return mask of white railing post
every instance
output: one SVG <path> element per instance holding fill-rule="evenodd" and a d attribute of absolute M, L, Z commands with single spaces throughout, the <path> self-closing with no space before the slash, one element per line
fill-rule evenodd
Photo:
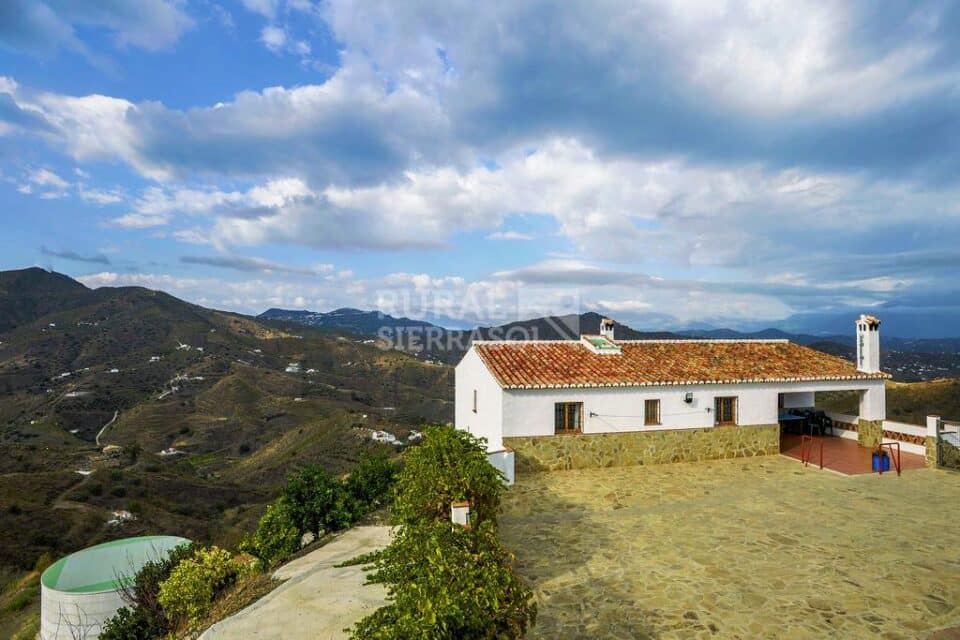
<path fill-rule="evenodd" d="M 926 458 L 926 463 L 928 467 L 936 467 L 938 464 L 938 439 L 942 421 L 941 417 L 937 415 L 928 415 L 926 419 L 926 436 L 925 440 Z"/>

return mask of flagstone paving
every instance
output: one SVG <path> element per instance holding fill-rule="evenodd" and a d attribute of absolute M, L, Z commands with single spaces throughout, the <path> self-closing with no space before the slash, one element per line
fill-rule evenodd
<path fill-rule="evenodd" d="M 845 476 L 808 467 L 780 455 L 759 458 L 524 474 L 507 494 L 501 525 L 501 538 L 516 554 L 520 573 L 532 584 L 539 604 L 538 622 L 529 638 L 924 638 L 937 630 L 960 625 L 960 474 L 926 469 L 897 474 Z"/>

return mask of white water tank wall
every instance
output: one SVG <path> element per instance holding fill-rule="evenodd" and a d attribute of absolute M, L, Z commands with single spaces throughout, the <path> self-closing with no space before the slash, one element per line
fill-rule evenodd
<path fill-rule="evenodd" d="M 103 623 L 117 612 L 125 603 L 119 591 L 110 591 L 99 593 L 68 593 L 47 588 L 41 584 L 41 640 L 74 640 L 79 637 L 85 640 L 95 640 L 101 634 Z"/>
<path fill-rule="evenodd" d="M 133 580 L 138 571 L 147 563 L 165 558 L 172 549 L 190 543 L 188 539 L 172 536 L 143 536 L 110 541 L 87 548 L 59 559 L 41 574 L 41 640 L 96 640 L 102 631 L 103 624 L 121 607 L 125 606 L 122 589 Z"/>

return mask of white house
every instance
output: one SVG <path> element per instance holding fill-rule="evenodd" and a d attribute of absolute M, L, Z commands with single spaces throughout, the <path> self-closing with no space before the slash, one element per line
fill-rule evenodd
<path fill-rule="evenodd" d="M 491 461 L 513 482 L 514 469 L 554 469 L 677 461 L 776 453 L 780 445 L 779 415 L 784 408 L 814 406 L 815 392 L 844 390 L 860 392 L 859 442 L 872 447 L 882 438 L 882 424 L 885 417 L 885 374 L 879 368 L 879 320 L 863 315 L 857 321 L 857 364 L 784 340 L 615 340 L 612 321 L 603 320 L 599 335 L 583 335 L 579 341 L 475 341 L 455 370 L 455 427 L 486 439 Z"/>

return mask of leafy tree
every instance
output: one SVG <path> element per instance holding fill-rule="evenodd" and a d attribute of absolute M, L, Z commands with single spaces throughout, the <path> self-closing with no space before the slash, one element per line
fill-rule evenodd
<path fill-rule="evenodd" d="M 300 549 L 301 535 L 291 516 L 289 507 L 285 498 L 280 498 L 269 505 L 259 521 L 257 529 L 253 536 L 245 536 L 240 545 L 240 550 L 255 555 L 268 565 L 272 566 L 282 561 Z"/>
<path fill-rule="evenodd" d="M 380 505 L 388 500 L 397 475 L 397 465 L 384 455 L 370 455 L 366 452 L 363 452 L 357 465 L 351 472 L 344 483 L 346 490 L 355 500 L 369 509 Z"/>
<path fill-rule="evenodd" d="M 390 545 L 376 557 L 370 581 L 386 584 L 392 602 L 359 622 L 353 629 L 353 638 L 357 640 L 410 640 L 428 638 L 437 640 L 520 639 L 536 619 L 536 605 L 531 592 L 512 570 L 513 557 L 499 542 L 493 522 L 487 521 L 474 528 L 465 528 L 443 521 L 404 526 Z"/>
<path fill-rule="evenodd" d="M 500 543 L 495 532 L 503 484 L 499 473 L 488 463 L 484 443 L 466 433 L 440 426 L 427 428 L 423 445 L 408 452 L 396 485 L 394 514 L 400 526 L 388 548 L 359 560 L 373 565 L 370 581 L 386 584 L 391 603 L 360 621 L 352 630 L 354 640 L 417 640 L 428 638 L 439 640 L 510 639 L 521 638 L 537 617 L 532 593 L 513 571 L 513 557 Z M 463 499 L 471 501 L 472 527 L 462 527 L 449 522 L 449 503 Z"/>
<path fill-rule="evenodd" d="M 322 531 L 336 531 L 349 526 L 354 520 L 355 505 L 341 482 L 317 465 L 308 465 L 289 476 L 284 493 L 292 520 L 300 533 L 312 532 L 318 538 Z"/>
<path fill-rule="evenodd" d="M 423 444 L 408 451 L 404 458 L 404 466 L 398 477 L 393 513 L 399 524 L 411 524 L 449 519 L 450 502 L 465 500 L 470 501 L 472 522 L 476 524 L 487 521 L 495 522 L 499 511 L 503 485 L 501 475 L 488 461 L 484 443 L 470 434 L 447 426 L 430 426 L 425 429 Z"/>

